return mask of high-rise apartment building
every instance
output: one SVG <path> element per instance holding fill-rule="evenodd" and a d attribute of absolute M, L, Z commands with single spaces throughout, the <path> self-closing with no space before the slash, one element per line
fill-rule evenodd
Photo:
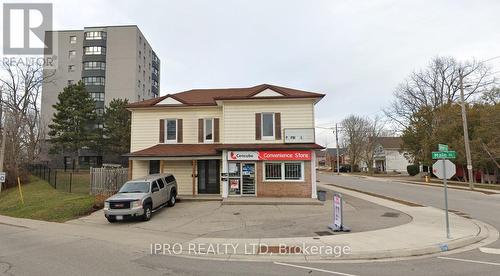
<path fill-rule="evenodd" d="M 106 105 L 115 98 L 127 99 L 132 102 L 158 97 L 160 89 L 160 60 L 145 37 L 137 26 L 133 25 L 115 26 L 86 27 L 82 30 L 52 31 L 46 34 L 46 38 L 52 41 L 55 57 L 55 66 L 45 68 L 43 73 L 52 75 L 49 80 L 42 85 L 41 116 L 42 124 L 45 128 L 45 139 L 48 139 L 48 126 L 51 122 L 54 111 L 53 106 L 57 101 L 58 94 L 69 84 L 75 83 L 81 80 L 85 85 L 87 90 L 96 102 L 96 112 L 101 115 Z"/>

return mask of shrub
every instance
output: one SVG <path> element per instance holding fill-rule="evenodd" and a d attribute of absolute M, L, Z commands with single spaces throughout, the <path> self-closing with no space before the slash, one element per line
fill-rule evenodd
<path fill-rule="evenodd" d="M 407 167 L 407 171 L 409 175 L 413 176 L 417 175 L 420 171 L 419 169 L 419 165 L 412 164 L 414 165 L 408 165 Z"/>

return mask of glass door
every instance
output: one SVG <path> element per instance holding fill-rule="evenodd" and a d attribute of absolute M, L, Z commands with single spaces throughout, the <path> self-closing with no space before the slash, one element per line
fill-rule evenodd
<path fill-rule="evenodd" d="M 256 192 L 255 187 L 255 163 L 242 163 L 241 169 L 242 179 L 242 195 L 244 195 L 255 196 Z"/>

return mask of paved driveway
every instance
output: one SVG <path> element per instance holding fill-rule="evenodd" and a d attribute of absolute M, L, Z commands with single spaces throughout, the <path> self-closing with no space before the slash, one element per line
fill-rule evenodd
<path fill-rule="evenodd" d="M 323 206 L 317 205 L 223 205 L 219 202 L 178 202 L 175 207 L 166 207 L 155 212 L 151 220 L 147 222 L 136 221 L 122 222 L 111 224 L 104 218 L 102 211 L 98 211 L 88 216 L 68 223 L 77 223 L 94 224 L 112 227 L 143 229 L 152 231 L 173 232 L 206 237 L 235 238 L 264 238 L 287 237 L 317 236 L 317 232 L 328 231 L 327 225 L 331 223 L 333 214 L 332 201 L 328 200 Z M 391 227 L 409 222 L 411 218 L 404 214 L 394 210 L 351 197 L 345 197 L 346 203 L 344 207 L 344 213 L 346 225 L 356 232 Z M 391 212 L 391 216 L 386 215 Z"/>

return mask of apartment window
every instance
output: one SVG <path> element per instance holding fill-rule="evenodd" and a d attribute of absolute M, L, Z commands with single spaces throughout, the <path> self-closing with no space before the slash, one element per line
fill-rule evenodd
<path fill-rule="evenodd" d="M 271 180 L 292 181 L 303 181 L 303 166 L 304 168 L 303 162 L 264 162 L 265 172 L 265 180 Z"/>
<path fill-rule="evenodd" d="M 70 52 L 69 50 L 69 58 L 74 58 L 72 57 L 76 56 L 76 51 L 75 50 L 71 50 Z"/>
<path fill-rule="evenodd" d="M 101 86 L 105 85 L 105 78 L 103 77 L 86 77 L 82 78 L 83 81 L 86 86 L 89 85 L 101 85 Z"/>
<path fill-rule="evenodd" d="M 67 85 L 71 85 L 75 84 L 75 81 L 73 80 L 68 80 L 67 83 Z"/>
<path fill-rule="evenodd" d="M 75 65 L 69 65 L 68 68 L 68 72 L 74 72 L 75 70 Z"/>
<path fill-rule="evenodd" d="M 213 118 L 206 118 L 208 119 L 204 119 L 204 141 L 207 142 L 212 142 L 214 141 L 213 128 Z"/>
<path fill-rule="evenodd" d="M 105 33 L 107 32 L 99 31 L 88 31 L 90 32 L 85 32 L 85 39 L 88 40 L 99 40 L 106 39 L 107 34 Z"/>
<path fill-rule="evenodd" d="M 158 88 L 158 82 L 155 80 L 153 80 L 153 86 L 156 88 Z"/>
<path fill-rule="evenodd" d="M 274 113 L 262 113 L 262 135 L 263 139 L 274 139 L 274 128 L 275 130 L 274 121 Z"/>
<path fill-rule="evenodd" d="M 153 74 L 158 75 L 158 73 L 159 73 L 157 69 L 153 67 L 152 72 L 153 70 Z"/>
<path fill-rule="evenodd" d="M 139 54 L 138 54 L 140 58 L 141 56 L 141 50 L 139 50 Z"/>
<path fill-rule="evenodd" d="M 76 44 L 76 36 L 70 36 L 70 44 Z"/>
<path fill-rule="evenodd" d="M 141 65 L 138 65 L 138 71 L 140 74 L 141 70 Z"/>
<path fill-rule="evenodd" d="M 104 101 L 104 93 L 103 93 L 94 92 L 90 93 L 91 98 L 95 101 Z"/>
<path fill-rule="evenodd" d="M 84 70 L 105 70 L 106 66 L 106 64 L 105 62 L 97 61 L 93 61 L 89 62 L 84 62 Z"/>
<path fill-rule="evenodd" d="M 165 119 L 166 128 L 165 126 L 166 136 L 166 142 L 169 143 L 175 143 L 177 140 L 177 119 L 167 119 L 166 121 Z"/>
<path fill-rule="evenodd" d="M 138 80 L 138 88 L 142 87 L 141 86 L 141 80 Z"/>
<path fill-rule="evenodd" d="M 97 55 L 106 54 L 106 49 L 105 47 L 97 46 L 86 46 L 88 47 L 84 47 L 84 54 L 87 55 Z"/>

